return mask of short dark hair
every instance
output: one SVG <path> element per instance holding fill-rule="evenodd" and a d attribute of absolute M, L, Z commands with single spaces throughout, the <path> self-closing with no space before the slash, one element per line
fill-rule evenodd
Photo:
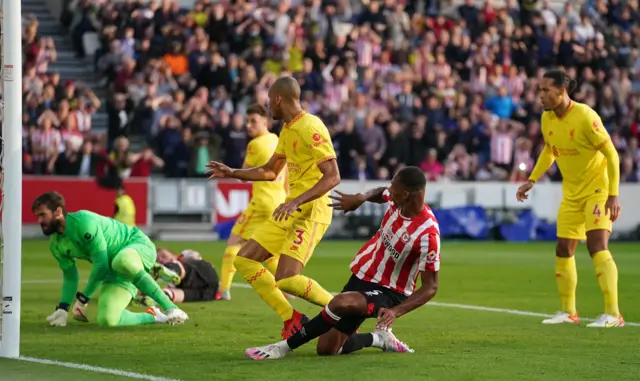
<path fill-rule="evenodd" d="M 405 188 L 409 191 L 417 191 L 424 190 L 426 183 L 426 178 L 424 174 L 420 168 L 413 166 L 409 166 L 401 169 L 396 173 L 396 177 Z"/>
<path fill-rule="evenodd" d="M 37 208 L 43 205 L 52 211 L 58 210 L 56 208 L 61 208 L 66 215 L 65 201 L 62 195 L 55 191 L 51 191 L 42 194 L 35 199 L 32 205 L 32 213 Z"/>
<path fill-rule="evenodd" d="M 261 116 L 266 118 L 268 116 L 268 112 L 266 108 L 264 106 L 257 104 L 251 104 L 247 109 L 246 113 L 247 115 L 252 114 L 257 114 Z"/>
<path fill-rule="evenodd" d="M 577 86 L 577 82 L 569 76 L 569 74 L 563 70 L 559 69 L 554 69 L 556 70 L 551 70 L 546 72 L 543 77 L 553 80 L 555 86 L 560 87 L 566 89 L 567 93 L 571 94 Z"/>

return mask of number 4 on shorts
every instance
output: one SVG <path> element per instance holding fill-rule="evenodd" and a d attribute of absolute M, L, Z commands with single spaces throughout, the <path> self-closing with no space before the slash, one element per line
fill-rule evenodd
<path fill-rule="evenodd" d="M 294 245 L 301 245 L 303 242 L 303 238 L 304 230 L 296 230 L 295 232 L 297 237 L 293 242 Z"/>
<path fill-rule="evenodd" d="M 597 216 L 598 217 L 602 216 L 601 215 L 601 212 L 599 206 L 599 204 L 596 204 L 594 207 L 593 213 L 592 214 Z"/>

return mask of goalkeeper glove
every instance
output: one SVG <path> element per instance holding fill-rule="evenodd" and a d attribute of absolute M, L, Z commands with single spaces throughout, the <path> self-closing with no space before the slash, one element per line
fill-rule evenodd
<path fill-rule="evenodd" d="M 54 313 L 46 317 L 46 321 L 52 326 L 63 327 L 67 325 L 68 313 L 68 308 L 69 308 L 68 304 L 62 303 L 56 308 Z"/>
<path fill-rule="evenodd" d="M 76 294 L 77 301 L 74 306 L 73 311 L 73 318 L 78 321 L 83 322 L 88 322 L 86 311 L 88 304 L 89 298 L 80 292 Z"/>

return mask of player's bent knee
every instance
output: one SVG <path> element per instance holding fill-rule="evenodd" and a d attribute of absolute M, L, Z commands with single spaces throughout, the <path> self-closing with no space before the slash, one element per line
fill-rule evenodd
<path fill-rule="evenodd" d="M 329 346 L 322 346 L 318 343 L 317 350 L 317 355 L 320 356 L 334 356 L 339 354 L 340 350 L 340 348 L 336 348 Z"/>
<path fill-rule="evenodd" d="M 316 348 L 317 354 L 320 356 L 329 356 L 338 355 L 347 338 L 344 334 L 338 333 L 334 330 L 320 336 Z"/>
<path fill-rule="evenodd" d="M 263 262 L 272 255 L 264 248 L 260 244 L 253 240 L 248 240 L 242 247 L 238 253 L 237 257 L 240 257 L 259 262 Z"/>
<path fill-rule="evenodd" d="M 341 316 L 349 315 L 355 312 L 360 312 L 361 302 L 355 297 L 359 294 L 349 293 L 342 293 L 335 296 L 331 301 L 328 306 L 331 311 Z"/>
<path fill-rule="evenodd" d="M 118 273 L 124 275 L 129 278 L 131 278 L 136 275 L 139 271 L 144 269 L 142 262 L 139 255 L 135 250 L 131 249 L 125 249 L 118 253 L 113 260 L 111 265 L 114 270 Z"/>
<path fill-rule="evenodd" d="M 237 235 L 233 234 L 228 238 L 226 245 L 227 243 L 227 246 L 242 245 L 246 242 L 243 238 Z"/>
<path fill-rule="evenodd" d="M 113 327 L 118 326 L 118 324 L 120 320 L 120 316 L 116 316 L 115 314 L 98 314 L 97 319 L 98 325 L 102 327 Z"/>
<path fill-rule="evenodd" d="M 275 276 L 276 281 L 280 281 L 289 278 L 291 278 L 301 273 L 304 266 L 300 261 L 296 259 L 286 255 L 281 255 L 279 261 L 277 269 Z"/>

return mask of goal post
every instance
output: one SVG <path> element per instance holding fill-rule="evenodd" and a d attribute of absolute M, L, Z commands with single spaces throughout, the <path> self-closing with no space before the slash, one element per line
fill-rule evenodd
<path fill-rule="evenodd" d="M 2 79 L 3 83 L 2 96 L 2 139 L 1 166 L 2 200 L 1 204 L 2 220 L 2 231 L 1 254 L 2 272 L 0 280 L 0 294 L 2 301 L 0 332 L 0 357 L 19 358 L 20 340 L 21 263 L 22 226 L 22 56 L 21 39 L 22 31 L 21 0 L 0 0 L 2 4 Z"/>

